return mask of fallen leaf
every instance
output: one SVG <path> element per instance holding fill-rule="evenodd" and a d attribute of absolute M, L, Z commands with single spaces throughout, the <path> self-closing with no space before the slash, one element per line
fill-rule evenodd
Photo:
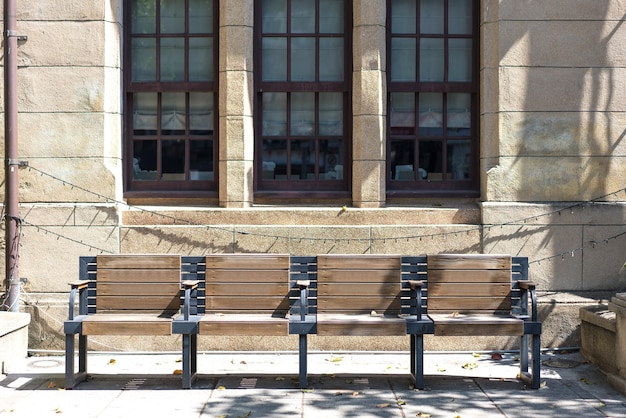
<path fill-rule="evenodd" d="M 370 314 L 372 316 L 376 316 L 377 314 L 378 313 L 374 310 L 372 310 Z"/>
<path fill-rule="evenodd" d="M 222 391 L 226 389 L 224 386 L 218 386 L 217 389 L 218 390 Z"/>
<path fill-rule="evenodd" d="M 228 418 L 228 415 L 226 414 L 222 415 L 221 415 L 216 418 Z"/>
<path fill-rule="evenodd" d="M 334 395 L 334 396 L 338 397 L 336 396 L 343 396 L 343 393 L 341 392 L 335 392 Z"/>
<path fill-rule="evenodd" d="M 478 353 L 474 353 L 471 355 L 475 358 L 479 358 L 480 356 L 480 354 Z"/>
<path fill-rule="evenodd" d="M 241 417 L 242 418 L 249 418 L 252 413 L 252 411 L 250 411 L 248 412 Z"/>
<path fill-rule="evenodd" d="M 387 408 L 391 405 L 388 403 L 380 403 L 382 404 L 377 404 L 376 407 L 380 409 Z"/>
<path fill-rule="evenodd" d="M 180 363 L 182 362 L 182 358 L 177 358 L 175 361 L 175 362 Z"/>
<path fill-rule="evenodd" d="M 353 380 L 351 379 L 347 379 L 344 381 L 348 384 L 352 384 L 353 382 Z"/>
<path fill-rule="evenodd" d="M 304 393 L 312 393 L 313 391 L 313 389 L 301 389 L 301 392 Z"/>
<path fill-rule="evenodd" d="M 407 405 L 407 402 L 401 399 L 398 399 L 396 403 L 397 403 L 398 406 Z"/>
<path fill-rule="evenodd" d="M 56 386 L 55 382 L 52 382 L 52 381 L 48 384 L 48 388 L 51 389 L 56 387 Z"/>
<path fill-rule="evenodd" d="M 183 373 L 184 372 L 180 369 L 176 369 L 175 371 L 174 369 L 173 375 L 182 375 Z"/>
<path fill-rule="evenodd" d="M 329 359 L 327 359 L 327 361 L 332 362 L 339 362 L 343 360 L 343 357 L 332 357 Z"/>
<path fill-rule="evenodd" d="M 502 360 L 503 358 L 501 354 L 499 353 L 494 353 L 491 355 L 491 359 L 494 360 Z"/>
<path fill-rule="evenodd" d="M 56 408 L 55 411 L 56 414 L 59 414 L 63 412 L 61 409 L 62 408 Z"/>
<path fill-rule="evenodd" d="M 454 313 L 453 311 L 450 315 L 452 318 L 453 316 L 453 318 L 458 316 L 459 314 L 460 313 L 456 311 Z"/>
<path fill-rule="evenodd" d="M 240 364 L 246 365 L 248 363 L 244 360 L 240 361 Z"/>
<path fill-rule="evenodd" d="M 445 372 L 447 370 L 443 367 L 438 367 L 437 371 L 441 372 Z"/>
<path fill-rule="evenodd" d="M 587 379 L 587 378 L 583 377 L 584 378 L 580 378 L 580 380 L 581 382 L 587 384 L 587 385 L 591 385 L 594 384 Z"/>
<path fill-rule="evenodd" d="M 425 418 L 430 418 L 431 416 L 431 414 L 419 412 L 415 415 L 418 417 Z"/>
<path fill-rule="evenodd" d="M 357 397 L 359 396 L 359 392 L 357 391 L 353 392 L 352 391 L 352 395 L 353 397 Z"/>
<path fill-rule="evenodd" d="M 112 365 L 116 364 L 116 359 L 113 358 L 109 360 L 108 365 Z"/>
<path fill-rule="evenodd" d="M 283 381 L 286 379 L 283 377 L 279 376 L 274 379 L 277 381 Z"/>
<path fill-rule="evenodd" d="M 462 368 L 470 370 L 474 369 L 478 367 L 478 363 L 474 362 L 470 363 L 470 362 L 463 364 Z"/>
<path fill-rule="evenodd" d="M 461 415 L 457 413 L 454 415 L 454 418 L 461 418 Z"/>

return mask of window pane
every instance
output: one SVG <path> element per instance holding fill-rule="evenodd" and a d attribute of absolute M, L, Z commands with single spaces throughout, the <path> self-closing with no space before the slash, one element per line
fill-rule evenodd
<path fill-rule="evenodd" d="M 262 61 L 263 81 L 286 81 L 287 77 L 287 51 L 286 47 L 287 45 L 286 38 L 269 38 L 265 37 L 262 42 Z"/>
<path fill-rule="evenodd" d="M 185 166 L 185 142 L 182 140 L 167 140 L 162 142 L 162 180 L 185 180 L 185 174 L 184 170 Z"/>
<path fill-rule="evenodd" d="M 444 81 L 444 41 L 441 39 L 420 39 L 420 81 L 425 82 L 439 82 Z"/>
<path fill-rule="evenodd" d="M 414 141 L 410 140 L 406 140 L 404 141 L 393 141 L 391 144 L 390 156 L 391 154 L 391 178 L 395 180 L 415 180 L 415 168 L 414 164 L 415 158 Z"/>
<path fill-rule="evenodd" d="M 290 127 L 290 135 L 299 136 L 310 136 L 315 134 L 315 93 L 292 93 L 291 98 Z"/>
<path fill-rule="evenodd" d="M 209 135 L 213 133 L 214 120 L 213 99 L 213 93 L 209 93 L 191 92 L 189 95 L 189 127 L 191 135 Z"/>
<path fill-rule="evenodd" d="M 213 0 L 189 0 L 189 33 L 213 33 Z"/>
<path fill-rule="evenodd" d="M 156 93 L 137 93 L 133 95 L 133 133 L 136 135 L 156 135 L 157 131 L 157 103 L 158 97 Z"/>
<path fill-rule="evenodd" d="M 313 140 L 296 140 L 291 142 L 291 149 L 290 156 L 291 171 L 290 180 L 315 180 L 315 164 L 316 160 L 315 143 Z"/>
<path fill-rule="evenodd" d="M 264 180 L 285 179 L 287 178 L 286 171 L 287 141 L 283 140 L 268 140 L 266 138 L 263 142 L 262 167 L 262 177 Z"/>
<path fill-rule="evenodd" d="M 443 150 L 442 143 L 434 141 L 420 141 L 419 146 L 419 158 L 420 168 L 426 171 L 426 178 L 430 181 L 438 181 L 443 180 L 443 163 L 442 165 L 443 157 L 442 152 Z"/>
<path fill-rule="evenodd" d="M 185 2 L 182 0 L 161 0 L 160 13 L 161 33 L 183 33 L 185 30 Z"/>
<path fill-rule="evenodd" d="M 212 81 L 214 76 L 213 71 L 213 38 L 191 38 L 189 41 L 189 81 Z"/>
<path fill-rule="evenodd" d="M 262 9 L 263 16 L 262 17 L 263 33 L 286 33 L 287 27 L 287 0 L 263 0 Z"/>
<path fill-rule="evenodd" d="M 136 82 L 147 81 L 156 81 L 156 39 L 150 38 L 134 38 L 132 41 L 132 81 Z"/>
<path fill-rule="evenodd" d="M 472 39 L 449 39 L 449 69 L 448 80 L 455 82 L 470 82 L 472 79 Z"/>
<path fill-rule="evenodd" d="M 391 93 L 390 98 L 390 126 L 392 134 L 400 135 L 403 134 L 415 134 L 415 93 Z"/>
<path fill-rule="evenodd" d="M 471 135 L 471 95 L 462 93 L 450 93 L 447 97 L 447 134 L 450 136 L 467 136 Z"/>
<path fill-rule="evenodd" d="M 322 140 L 320 143 L 320 155 L 319 170 L 320 180 L 339 180 L 343 179 L 343 169 L 345 165 L 343 158 L 343 148 L 341 140 Z"/>
<path fill-rule="evenodd" d="M 448 33 L 453 34 L 472 34 L 472 0 L 449 0 L 448 25 Z"/>
<path fill-rule="evenodd" d="M 447 146 L 447 171 L 452 179 L 470 179 L 471 142 L 468 139 L 463 141 L 448 141 Z"/>
<path fill-rule="evenodd" d="M 444 30 L 444 1 L 440 0 L 420 0 L 420 33 L 425 34 L 443 34 Z"/>
<path fill-rule="evenodd" d="M 443 118 L 442 114 L 443 110 L 443 102 L 441 93 L 424 93 L 419 95 L 419 132 L 420 136 L 428 136 L 443 135 Z"/>
<path fill-rule="evenodd" d="M 330 136 L 338 136 L 343 135 L 343 93 L 319 93 L 319 135 Z"/>
<path fill-rule="evenodd" d="M 319 29 L 320 33 L 344 33 L 344 0 L 320 0 L 320 6 Z"/>
<path fill-rule="evenodd" d="M 315 0 L 291 0 L 291 33 L 315 33 Z"/>
<path fill-rule="evenodd" d="M 148 1 L 150 0 L 133 0 L 131 8 L 132 30 L 132 34 L 151 34 L 156 33 L 156 0 Z"/>
<path fill-rule="evenodd" d="M 300 37 L 296 38 L 292 38 L 291 45 L 291 81 L 315 81 L 315 72 L 316 68 L 315 61 L 315 38 L 305 38 Z"/>
<path fill-rule="evenodd" d="M 343 38 L 320 38 L 319 64 L 320 70 L 320 81 L 343 81 L 344 77 L 344 55 Z"/>
<path fill-rule="evenodd" d="M 403 81 L 412 82 L 416 81 L 416 39 L 392 38 L 391 45 L 391 77 L 392 81 Z"/>
<path fill-rule="evenodd" d="M 286 93 L 263 93 L 262 101 L 263 105 L 263 136 L 285 136 L 287 133 L 287 108 Z"/>
<path fill-rule="evenodd" d="M 184 38 L 161 38 L 161 45 L 160 66 L 161 68 L 160 81 L 185 81 L 185 61 Z"/>
<path fill-rule="evenodd" d="M 163 135 L 181 135 L 185 133 L 186 123 L 185 93 L 162 93 L 161 116 L 161 127 Z"/>
<path fill-rule="evenodd" d="M 133 180 L 157 180 L 157 140 L 150 140 L 148 141 L 134 141 L 133 146 Z"/>
<path fill-rule="evenodd" d="M 201 141 L 195 140 L 190 142 L 190 180 L 213 180 L 213 142 L 209 140 L 203 140 Z"/>
<path fill-rule="evenodd" d="M 392 5 L 392 33 L 397 34 L 416 34 L 416 0 L 393 0 Z"/>

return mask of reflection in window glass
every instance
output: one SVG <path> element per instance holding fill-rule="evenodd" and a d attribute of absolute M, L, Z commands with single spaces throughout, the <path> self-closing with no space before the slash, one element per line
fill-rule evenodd
<path fill-rule="evenodd" d="M 401 93 L 397 92 L 390 95 L 390 127 L 393 133 L 398 135 L 405 134 L 415 134 L 415 93 Z"/>
<path fill-rule="evenodd" d="M 190 142 L 190 180 L 213 180 L 213 145 L 212 141 L 206 140 L 195 140 Z"/>
<path fill-rule="evenodd" d="M 320 33 L 344 33 L 344 13 L 343 9 L 344 7 L 343 0 L 320 0 L 320 4 L 319 28 Z"/>
<path fill-rule="evenodd" d="M 193 92 L 189 94 L 189 127 L 191 135 L 209 135 L 213 133 L 213 123 L 214 119 L 213 102 L 213 93 Z"/>
<path fill-rule="evenodd" d="M 471 135 L 471 95 L 464 93 L 451 93 L 447 95 L 447 132 L 449 136 L 467 136 Z"/>
<path fill-rule="evenodd" d="M 157 140 L 143 140 L 133 142 L 133 180 L 156 180 L 157 176 Z"/>
<path fill-rule="evenodd" d="M 189 33 L 213 33 L 213 0 L 189 0 Z"/>
<path fill-rule="evenodd" d="M 343 159 L 342 146 L 342 140 L 321 140 L 319 154 L 320 155 L 319 170 L 320 180 L 343 180 L 343 171 L 345 163 Z"/>
<path fill-rule="evenodd" d="M 316 20 L 315 9 L 315 0 L 291 0 L 291 28 L 292 33 L 314 33 Z"/>
<path fill-rule="evenodd" d="M 311 140 L 295 140 L 291 142 L 290 158 L 291 172 L 290 180 L 315 180 L 315 170 L 316 160 L 315 143 Z"/>
<path fill-rule="evenodd" d="M 263 111 L 263 136 L 285 136 L 287 133 L 287 93 L 265 93 L 262 95 Z"/>
<path fill-rule="evenodd" d="M 450 39 L 449 42 L 448 60 L 449 60 L 448 80 L 452 82 L 470 82 L 472 79 L 472 39 Z"/>
<path fill-rule="evenodd" d="M 262 29 L 263 33 L 286 33 L 287 27 L 287 0 L 263 0 L 262 7 L 263 12 L 262 15 Z"/>
<path fill-rule="evenodd" d="M 212 81 L 214 76 L 213 71 L 213 38 L 204 37 L 202 38 L 193 38 L 189 39 L 189 81 Z"/>
<path fill-rule="evenodd" d="M 286 38 L 272 38 L 264 37 L 262 41 L 262 67 L 263 81 L 286 81 L 287 77 L 287 42 Z"/>
<path fill-rule="evenodd" d="M 392 34 L 416 34 L 416 0 L 392 0 Z"/>
<path fill-rule="evenodd" d="M 319 69 L 320 73 L 319 77 L 321 81 L 343 81 L 344 73 L 344 53 L 343 38 L 320 38 L 319 43 L 319 60 L 320 64 Z"/>
<path fill-rule="evenodd" d="M 185 62 L 184 38 L 163 38 L 161 41 L 161 57 L 160 62 L 161 72 L 160 77 L 161 81 L 185 81 L 185 65 L 180 64 Z"/>
<path fill-rule="evenodd" d="M 443 98 L 441 93 L 423 93 L 419 95 L 419 113 L 418 118 L 419 132 L 421 136 L 430 136 L 441 135 L 443 132 Z"/>
<path fill-rule="evenodd" d="M 394 180 L 415 180 L 415 156 L 414 141 L 410 140 L 404 140 L 402 141 L 393 141 L 391 144 L 390 157 L 391 178 Z"/>
<path fill-rule="evenodd" d="M 156 3 L 137 0 L 133 0 L 131 16 L 132 24 L 132 34 L 152 34 L 156 33 Z"/>
<path fill-rule="evenodd" d="M 391 43 L 391 77 L 392 81 L 401 81 L 412 82 L 416 81 L 416 40 L 412 38 L 411 39 L 397 38 L 392 38 Z"/>
<path fill-rule="evenodd" d="M 447 171 L 452 179 L 470 179 L 471 143 L 469 140 L 460 140 L 458 141 L 448 141 L 447 146 Z"/>
<path fill-rule="evenodd" d="M 438 0 L 420 0 L 420 34 L 444 34 L 444 1 Z"/>
<path fill-rule="evenodd" d="M 185 93 L 162 93 L 161 123 L 162 135 L 180 135 L 184 134 L 186 127 L 186 116 Z"/>
<path fill-rule="evenodd" d="M 264 180 L 285 179 L 287 178 L 287 140 L 275 140 L 263 139 L 262 166 L 262 177 Z"/>
<path fill-rule="evenodd" d="M 132 81 L 136 82 L 151 81 L 156 80 L 156 39 L 152 38 L 134 38 L 132 41 L 132 49 L 133 59 L 131 68 L 132 76 Z"/>
<path fill-rule="evenodd" d="M 315 81 L 315 72 L 316 68 L 315 61 L 315 46 L 316 42 L 315 38 L 310 38 L 296 37 L 291 39 L 291 81 Z"/>
<path fill-rule="evenodd" d="M 319 135 L 326 136 L 339 136 L 343 135 L 343 95 L 340 93 L 319 93 Z"/>
<path fill-rule="evenodd" d="M 290 135 L 295 136 L 311 136 L 315 134 L 314 128 L 315 126 L 315 93 L 292 93 L 291 98 L 290 127 Z"/>
<path fill-rule="evenodd" d="M 136 135 L 155 135 L 157 132 L 157 102 L 158 98 L 157 93 L 138 93 L 134 96 L 133 107 L 133 133 Z"/>
<path fill-rule="evenodd" d="M 162 155 L 161 159 L 162 171 L 162 180 L 185 180 L 185 142 L 181 140 L 166 140 L 162 142 L 162 147 L 161 151 Z"/>
<path fill-rule="evenodd" d="M 160 20 L 161 24 L 160 27 L 161 33 L 183 33 L 185 30 L 185 2 L 178 0 L 160 0 Z"/>
<path fill-rule="evenodd" d="M 442 142 L 436 141 L 419 141 L 419 157 L 420 167 L 424 169 L 427 174 L 426 178 L 430 181 L 436 181 L 443 180 L 443 151 Z"/>
<path fill-rule="evenodd" d="M 472 34 L 472 0 L 449 0 L 448 7 L 449 10 L 448 15 L 448 33 L 453 34 Z"/>
<path fill-rule="evenodd" d="M 444 41 L 440 39 L 421 38 L 420 43 L 420 81 L 425 82 L 439 82 L 444 81 Z"/>

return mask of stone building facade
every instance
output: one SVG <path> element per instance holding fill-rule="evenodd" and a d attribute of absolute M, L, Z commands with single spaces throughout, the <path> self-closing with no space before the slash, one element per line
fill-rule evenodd
<path fill-rule="evenodd" d="M 374 0 L 298 2 L 238 0 L 131 0 L 17 0 L 18 31 L 29 39 L 18 44 L 19 156 L 29 164 L 18 171 L 21 219 L 19 275 L 26 279 L 21 296 L 24 309 L 32 313 L 31 348 L 62 349 L 62 323 L 67 311 L 68 281 L 77 278 L 78 256 L 102 253 L 166 253 L 273 252 L 300 255 L 323 253 L 505 253 L 529 256 L 531 279 L 538 283 L 544 327 L 543 347 L 577 345 L 578 305 L 603 298 L 626 285 L 623 267 L 626 257 L 626 93 L 625 0 L 435 0 L 419 2 Z M 296 348 L 294 339 L 200 341 L 208 349 Z M 130 338 L 105 340 L 94 349 L 146 349 L 151 343 Z M 342 342 L 344 348 L 404 348 L 404 342 Z M 170 170 L 166 153 L 185 142 L 184 162 Z M 152 166 L 140 166 L 139 147 L 159 149 Z M 188 118 L 177 128 L 164 123 L 178 105 Z M 176 341 L 154 338 L 152 349 L 178 347 Z M 166 45 L 171 39 L 174 55 L 146 44 Z M 486 341 L 479 348 L 498 348 L 511 343 Z M 285 127 L 272 132 L 273 110 Z M 153 17 L 161 29 L 138 29 Z M 185 18 L 166 10 L 182 3 Z M 192 12 L 206 6 L 212 11 L 199 13 L 199 24 Z M 165 69 L 183 72 L 168 81 Z M 319 348 L 336 347 L 321 340 L 312 343 Z M 155 68 L 141 69 L 142 58 L 153 63 Z M 425 29 L 441 17 L 441 29 Z M 196 163 L 195 156 L 207 157 L 211 162 Z M 308 112 L 300 126 L 297 112 Z M 430 75 L 427 63 L 443 76 Z M 421 121 L 433 111 L 435 122 Z M 193 123 L 200 113 L 211 119 Z M 302 29 L 312 15 L 312 30 Z M 467 120 L 451 122 L 465 111 Z M 340 128 L 327 127 L 339 117 Z M 305 77 L 311 63 L 312 80 Z M 165 29 L 170 23 L 183 29 Z"/>

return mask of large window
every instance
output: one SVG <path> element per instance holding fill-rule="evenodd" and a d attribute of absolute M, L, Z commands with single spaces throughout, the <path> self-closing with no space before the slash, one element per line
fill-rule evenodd
<path fill-rule="evenodd" d="M 126 190 L 132 192 L 159 191 L 160 196 L 188 191 L 208 191 L 216 189 L 216 135 L 214 131 L 216 116 L 216 93 L 217 87 L 215 70 L 216 56 L 216 0 L 131 0 L 126 2 L 125 48 L 126 136 L 125 152 Z"/>
<path fill-rule="evenodd" d="M 312 193 L 316 192 L 347 191 L 349 174 L 350 103 L 349 96 L 351 65 L 351 13 L 349 0 L 255 0 L 256 60 L 255 84 L 257 88 L 256 105 L 256 187 L 258 191 L 287 191 Z"/>
<path fill-rule="evenodd" d="M 387 190 L 390 195 L 428 194 L 441 193 L 476 195 L 478 187 L 478 125 L 477 121 L 478 105 L 477 49 L 478 41 L 478 0 L 388 0 L 388 173 Z"/>

